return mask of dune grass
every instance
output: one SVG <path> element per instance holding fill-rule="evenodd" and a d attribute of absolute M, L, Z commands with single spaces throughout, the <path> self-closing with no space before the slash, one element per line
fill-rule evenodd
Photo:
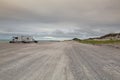
<path fill-rule="evenodd" d="M 76 40 L 81 43 L 92 44 L 120 44 L 120 40 Z"/>

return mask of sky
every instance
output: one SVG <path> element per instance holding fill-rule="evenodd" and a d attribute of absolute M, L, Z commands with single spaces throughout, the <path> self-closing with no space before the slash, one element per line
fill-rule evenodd
<path fill-rule="evenodd" d="M 0 0 L 0 39 L 7 39 L 15 35 L 30 35 L 34 36 L 38 39 L 44 39 L 42 40 L 48 39 L 52 40 L 55 39 L 59 40 L 60 39 L 71 39 L 75 37 L 81 38 L 82 39 L 99 36 L 109 33 L 120 32 L 120 0 Z"/>

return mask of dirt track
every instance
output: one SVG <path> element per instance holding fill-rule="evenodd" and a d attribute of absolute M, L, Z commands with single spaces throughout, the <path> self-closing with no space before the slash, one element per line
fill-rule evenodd
<path fill-rule="evenodd" d="M 120 80 L 120 49 L 116 49 L 111 47 L 101 46 L 97 46 L 85 44 L 81 44 L 76 42 L 50 42 L 52 43 L 28 44 L 16 44 L 0 43 L 0 80 Z"/>

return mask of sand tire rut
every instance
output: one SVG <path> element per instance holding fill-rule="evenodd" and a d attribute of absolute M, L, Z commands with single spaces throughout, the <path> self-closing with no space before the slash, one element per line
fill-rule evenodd
<path fill-rule="evenodd" d="M 0 46 L 0 80 L 120 80 L 120 49 L 113 48 L 106 46 L 100 46 L 84 44 L 77 43 L 77 42 L 70 41 L 68 42 L 50 42 L 34 44 L 16 44 L 2 43 Z"/>

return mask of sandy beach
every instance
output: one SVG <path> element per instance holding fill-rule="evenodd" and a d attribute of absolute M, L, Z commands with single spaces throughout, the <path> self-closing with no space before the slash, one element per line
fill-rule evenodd
<path fill-rule="evenodd" d="M 112 48 L 114 47 L 103 46 L 91 45 L 78 43 L 73 41 L 64 42 L 49 42 L 39 43 L 35 44 L 35 43 L 28 44 L 24 44 L 20 43 L 21 44 L 0 43 L 0 80 L 119 80 L 120 78 L 120 49 Z"/>

